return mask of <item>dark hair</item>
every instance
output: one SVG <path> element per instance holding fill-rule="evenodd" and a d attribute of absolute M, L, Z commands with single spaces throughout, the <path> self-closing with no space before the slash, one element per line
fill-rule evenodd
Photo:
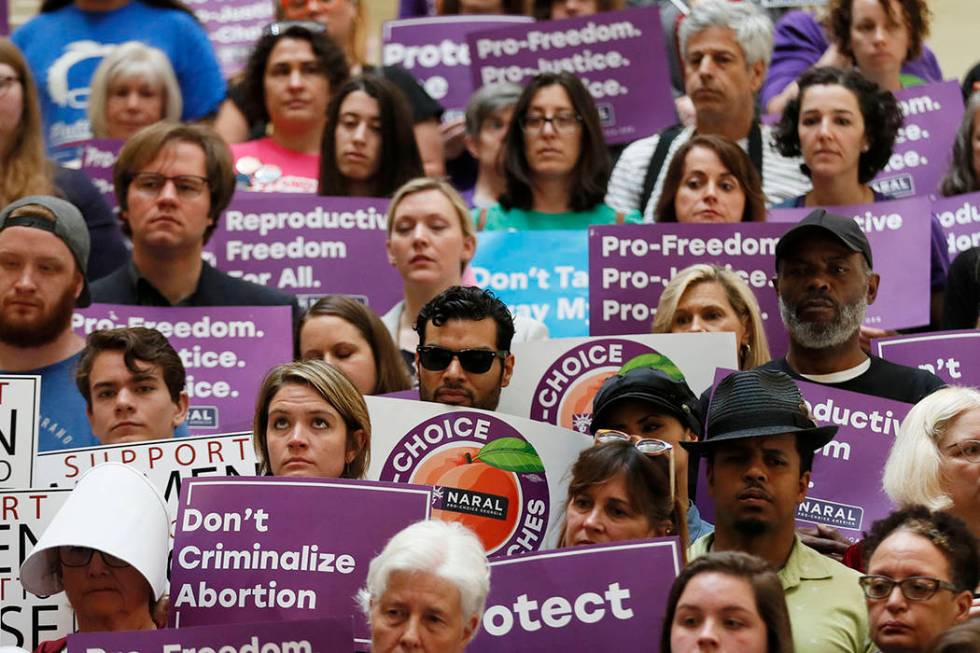
<path fill-rule="evenodd" d="M 699 135 L 692 138 L 681 146 L 674 155 L 667 170 L 662 190 L 655 210 L 656 222 L 677 222 L 675 204 L 676 194 L 683 181 L 684 170 L 688 153 L 695 147 L 701 147 L 713 151 L 718 157 L 723 165 L 737 180 L 745 196 L 745 204 L 741 218 L 741 222 L 763 222 L 766 218 L 766 203 L 762 188 L 761 177 L 746 153 L 737 144 L 726 138 L 714 135 Z"/>
<path fill-rule="evenodd" d="M 954 142 L 952 152 L 952 159 L 948 170 L 942 181 L 940 189 L 941 195 L 945 197 L 973 192 L 980 189 L 980 179 L 978 179 L 978 171 L 973 168 L 973 128 L 974 120 L 980 108 L 980 93 L 974 93 L 967 101 L 965 112 Z"/>
<path fill-rule="evenodd" d="M 533 172 L 530 168 L 526 153 L 526 146 L 522 124 L 538 91 L 549 86 L 558 85 L 565 89 L 575 112 L 581 119 L 581 146 L 579 159 L 572 173 L 570 188 L 569 207 L 573 212 L 586 211 L 603 202 L 611 169 L 611 160 L 605 144 L 597 109 L 590 94 L 578 77 L 568 72 L 539 74 L 526 86 L 515 107 L 513 117 L 504 141 L 503 158 L 504 164 L 505 190 L 498 200 L 505 209 L 516 208 L 530 210 L 533 206 Z"/>
<path fill-rule="evenodd" d="M 898 17 L 899 22 L 904 19 L 907 25 L 909 34 L 909 44 L 905 59 L 909 60 L 917 58 L 921 55 L 923 43 L 928 34 L 931 15 L 925 0 L 897 0 L 904 15 Z M 852 14 L 853 0 L 833 0 L 828 18 L 829 32 L 842 54 L 854 60 L 854 54 L 850 44 L 850 31 L 853 18 Z M 877 0 L 889 18 L 894 18 L 889 0 Z"/>
<path fill-rule="evenodd" d="M 506 15 L 524 15 L 524 0 L 501 0 L 502 11 L 500 13 Z M 460 0 L 443 0 L 440 8 L 439 15 L 459 15 L 461 12 Z"/>
<path fill-rule="evenodd" d="M 378 316 L 364 304 L 343 295 L 329 295 L 321 298 L 306 311 L 300 320 L 296 340 L 298 349 L 303 328 L 309 320 L 322 316 L 333 316 L 344 320 L 356 328 L 371 348 L 375 363 L 376 384 L 371 394 L 381 394 L 410 389 L 412 385 L 405 363 L 389 332 Z"/>
<path fill-rule="evenodd" d="M 963 522 L 954 516 L 942 511 L 932 511 L 921 505 L 914 505 L 893 512 L 886 517 L 873 523 L 870 532 L 866 533 L 862 545 L 863 559 L 869 563 L 875 551 L 881 543 L 897 530 L 905 530 L 923 537 L 931 542 L 941 552 L 948 562 L 950 574 L 949 581 L 961 591 L 974 591 L 980 581 L 980 560 L 977 549 L 977 539 Z"/>
<path fill-rule="evenodd" d="M 85 399 L 88 409 L 92 410 L 91 381 L 90 377 L 95 361 L 105 351 L 122 351 L 126 369 L 135 374 L 145 372 L 148 367 L 158 367 L 174 403 L 178 403 L 185 387 L 186 375 L 182 360 L 166 338 L 156 329 L 141 327 L 123 327 L 107 330 L 94 331 L 89 335 L 77 365 L 75 376 L 76 384 L 81 394 Z"/>
<path fill-rule="evenodd" d="M 273 49 L 281 40 L 289 38 L 308 42 L 323 74 L 327 79 L 329 86 L 328 93 L 340 88 L 349 78 L 349 70 L 344 51 L 327 33 L 313 31 L 299 24 L 293 24 L 276 33 L 264 33 L 255 44 L 245 67 L 242 87 L 245 97 L 245 109 L 251 122 L 267 122 L 271 119 L 267 110 L 264 85 L 266 68 Z"/>
<path fill-rule="evenodd" d="M 453 286 L 444 291 L 428 302 L 419 312 L 414 329 L 419 335 L 419 341 L 423 346 L 426 342 L 425 335 L 427 324 L 431 321 L 434 326 L 440 327 L 451 320 L 479 321 L 491 317 L 496 323 L 496 349 L 509 352 L 514 333 L 513 317 L 507 307 L 491 291 L 473 287 Z"/>
<path fill-rule="evenodd" d="M 807 448 L 805 440 L 795 436 L 794 441 L 796 451 L 800 460 L 800 467 L 799 472 L 801 478 L 804 473 L 811 471 L 815 454 L 815 450 Z M 708 465 L 713 465 L 714 461 L 714 456 L 717 450 L 724 446 L 725 442 L 719 442 L 717 446 L 708 447 L 702 455 L 705 457 Z M 737 439 L 732 442 L 738 442 Z"/>
<path fill-rule="evenodd" d="M 532 16 L 537 20 L 552 20 L 552 15 L 553 5 L 560 0 L 534 0 L 532 10 Z M 603 12 L 617 10 L 623 8 L 624 4 L 623 0 L 596 0 L 597 12 Z"/>
<path fill-rule="evenodd" d="M 756 608 L 766 627 L 768 653 L 792 653 L 794 649 L 790 621 L 783 588 L 776 572 L 766 561 L 746 553 L 737 551 L 725 551 L 706 554 L 690 562 L 675 579 L 669 594 L 666 613 L 661 633 L 660 652 L 671 653 L 671 631 L 678 603 L 689 582 L 696 576 L 703 573 L 719 573 L 742 579 L 748 582 L 753 591 Z"/>
<path fill-rule="evenodd" d="M 318 194 L 329 196 L 346 196 L 350 194 L 349 180 L 341 174 L 336 161 L 336 130 L 339 124 L 341 106 L 348 95 L 357 91 L 362 91 L 377 101 L 379 107 L 381 138 L 379 169 L 374 177 L 372 196 L 389 197 L 404 183 L 416 177 L 424 176 L 421 158 L 414 135 L 412 113 L 408 103 L 401 91 L 389 81 L 377 75 L 372 74 L 355 77 L 344 84 L 333 96 L 327 110 L 327 122 L 322 142 Z"/>
<path fill-rule="evenodd" d="M 200 147 L 205 155 L 205 174 L 207 178 L 210 197 L 209 215 L 211 223 L 204 232 L 204 244 L 208 241 L 217 226 L 221 214 L 230 202 L 235 190 L 235 176 L 231 153 L 225 141 L 211 128 L 203 125 L 162 121 L 143 128 L 125 142 L 113 167 L 113 183 L 121 217 L 128 209 L 128 188 L 136 174 L 172 142 L 186 142 Z M 128 220 L 122 220 L 122 230 L 128 236 L 133 236 Z"/>
<path fill-rule="evenodd" d="M 570 471 L 570 479 L 567 493 L 566 508 L 576 497 L 590 487 L 605 483 L 620 474 L 624 474 L 624 483 L 631 503 L 636 510 L 644 515 L 651 526 L 665 520 L 670 520 L 681 540 L 681 550 L 687 549 L 688 540 L 686 517 L 687 506 L 681 506 L 676 495 L 672 503 L 671 498 L 672 491 L 668 456 L 651 457 L 639 451 L 632 441 L 614 441 L 587 448 L 581 451 Z M 558 547 L 570 546 L 563 540 L 567 518 L 562 519 Z"/>
<path fill-rule="evenodd" d="M 200 21 L 191 9 L 186 5 L 178 0 L 137 0 L 141 3 L 150 7 L 161 9 L 172 9 L 182 11 L 193 17 L 196 22 L 200 23 Z M 70 5 L 74 3 L 74 0 L 43 0 L 40 7 L 39 12 L 42 13 L 52 12 Z"/>
<path fill-rule="evenodd" d="M 904 120 L 901 110 L 893 94 L 866 78 L 854 69 L 844 70 L 832 67 L 819 67 L 808 70 L 798 79 L 799 95 L 787 104 L 776 130 L 776 144 L 781 154 L 788 157 L 796 157 L 802 154 L 799 132 L 800 111 L 807 88 L 818 85 L 838 85 L 850 91 L 855 97 L 863 117 L 868 150 L 860 155 L 858 172 L 859 182 L 863 184 L 873 179 L 888 163 L 897 134 Z M 803 163 L 800 168 L 810 177 L 810 169 Z"/>
<path fill-rule="evenodd" d="M 977 653 L 980 649 L 980 619 L 974 618 L 953 626 L 943 632 L 933 642 L 930 649 L 930 653 Z"/>

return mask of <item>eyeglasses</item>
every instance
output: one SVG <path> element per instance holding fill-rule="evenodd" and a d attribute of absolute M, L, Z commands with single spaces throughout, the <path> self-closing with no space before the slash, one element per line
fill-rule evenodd
<path fill-rule="evenodd" d="M 327 30 L 323 24 L 314 21 L 294 20 L 287 20 L 285 21 L 280 21 L 269 24 L 263 29 L 263 35 L 279 36 L 284 34 L 292 28 L 300 28 L 312 33 L 323 33 Z"/>
<path fill-rule="evenodd" d="M 676 489 L 673 445 L 663 440 L 650 438 L 638 438 L 622 431 L 611 429 L 597 429 L 594 435 L 594 447 L 615 442 L 632 442 L 635 448 L 641 453 L 652 458 L 663 456 L 666 458 L 669 468 L 670 494 L 671 504 L 674 500 Z"/>
<path fill-rule="evenodd" d="M 162 191 L 168 181 L 172 181 L 179 197 L 186 200 L 194 199 L 201 195 L 208 187 L 208 180 L 204 177 L 193 175 L 166 176 L 158 173 L 148 172 L 140 172 L 133 177 L 132 185 L 139 192 L 149 197 L 157 197 Z"/>
<path fill-rule="evenodd" d="M 10 89 L 14 83 L 19 83 L 21 79 L 17 76 L 0 76 L 0 95 L 6 94 Z"/>
<path fill-rule="evenodd" d="M 502 350 L 479 349 L 479 348 L 455 350 L 433 345 L 417 346 L 417 351 L 421 365 L 426 369 L 432 371 L 441 371 L 446 369 L 451 363 L 454 357 L 458 359 L 461 367 L 467 372 L 477 374 L 487 373 L 496 358 L 505 359 L 509 352 Z"/>
<path fill-rule="evenodd" d="M 898 585 L 905 598 L 911 601 L 925 601 L 934 596 L 941 588 L 956 593 L 960 591 L 957 587 L 947 582 L 935 578 L 914 576 L 898 581 L 889 577 L 880 575 L 864 575 L 859 578 L 859 582 L 867 599 L 878 600 L 884 599 L 891 595 L 894 586 Z"/>
<path fill-rule="evenodd" d="M 130 567 L 129 563 L 115 556 L 89 547 L 81 546 L 61 546 L 58 550 L 59 559 L 64 566 L 71 567 L 86 567 L 90 562 L 94 553 L 98 552 L 107 566 L 115 568 L 121 568 Z"/>
<path fill-rule="evenodd" d="M 980 463 L 980 440 L 967 440 L 954 443 L 946 447 L 946 451 L 952 453 L 953 456 L 964 459 L 972 463 Z"/>
<path fill-rule="evenodd" d="M 557 133 L 562 134 L 570 134 L 575 132 L 579 127 L 581 120 L 581 116 L 570 113 L 563 113 L 551 117 L 547 117 L 540 115 L 526 115 L 521 119 L 520 124 L 522 128 L 526 133 L 534 135 L 540 134 L 544 129 L 545 124 L 550 124 Z"/>

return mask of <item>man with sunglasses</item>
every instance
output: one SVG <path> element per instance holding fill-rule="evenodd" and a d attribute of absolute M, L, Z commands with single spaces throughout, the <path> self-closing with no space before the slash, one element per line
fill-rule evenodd
<path fill-rule="evenodd" d="M 489 291 L 473 287 L 453 286 L 435 297 L 420 310 L 415 326 L 420 342 L 415 357 L 421 400 L 456 406 L 495 410 L 498 404 L 501 388 L 508 386 L 516 359 L 509 351 L 514 333 L 513 319 L 507 307 Z"/>
<path fill-rule="evenodd" d="M 222 211 L 228 206 L 235 189 L 235 176 L 228 147 L 215 132 L 204 126 L 162 122 L 143 129 L 126 141 L 114 166 L 113 179 L 123 230 L 133 240 L 132 260 L 91 287 L 94 302 L 157 306 L 237 306 L 290 305 L 296 317 L 299 309 L 296 299 L 272 289 L 230 276 L 215 269 L 202 259 L 204 245 L 215 229 Z"/>
<path fill-rule="evenodd" d="M 693 542 L 688 553 L 689 560 L 713 551 L 735 550 L 753 554 L 769 562 L 778 572 L 790 614 L 795 649 L 799 653 L 855 653 L 872 650 L 868 636 L 868 617 L 856 572 L 804 545 L 794 529 L 797 506 L 805 499 L 810 482 L 814 451 L 826 445 L 838 431 L 836 426 L 818 427 L 809 413 L 794 380 L 782 372 L 759 369 L 732 373 L 717 384 L 710 400 L 705 440 L 680 442 L 690 453 L 699 455 L 707 461 L 708 492 L 715 504 L 715 532 Z"/>

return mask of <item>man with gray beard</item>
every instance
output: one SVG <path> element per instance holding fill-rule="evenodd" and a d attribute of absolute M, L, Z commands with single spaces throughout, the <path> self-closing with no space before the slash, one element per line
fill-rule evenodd
<path fill-rule="evenodd" d="M 860 329 L 867 307 L 875 301 L 880 277 L 873 270 L 872 252 L 867 238 L 854 220 L 817 209 L 784 234 L 776 246 L 776 275 L 773 281 L 778 296 L 781 317 L 791 337 L 787 357 L 768 362 L 762 368 L 782 371 L 796 379 L 914 404 L 945 384 L 938 377 L 926 371 L 892 363 L 865 353 L 860 346 Z"/>

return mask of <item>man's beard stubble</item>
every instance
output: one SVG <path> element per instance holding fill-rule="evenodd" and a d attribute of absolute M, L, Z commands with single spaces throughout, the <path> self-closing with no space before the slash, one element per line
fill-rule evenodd
<path fill-rule="evenodd" d="M 853 303 L 839 306 L 839 318 L 832 323 L 824 324 L 803 321 L 797 316 L 796 305 L 790 306 L 785 303 L 781 295 L 778 299 L 779 309 L 782 320 L 793 340 L 808 349 L 824 349 L 838 346 L 850 339 L 863 323 L 868 304 L 866 297 L 862 295 L 860 299 Z"/>
<path fill-rule="evenodd" d="M 13 347 L 26 348 L 38 347 L 49 344 L 55 340 L 70 328 L 75 302 L 74 288 L 68 287 L 47 312 L 41 315 L 38 320 L 31 322 L 12 323 L 5 319 L 0 319 L 0 342 Z"/>

